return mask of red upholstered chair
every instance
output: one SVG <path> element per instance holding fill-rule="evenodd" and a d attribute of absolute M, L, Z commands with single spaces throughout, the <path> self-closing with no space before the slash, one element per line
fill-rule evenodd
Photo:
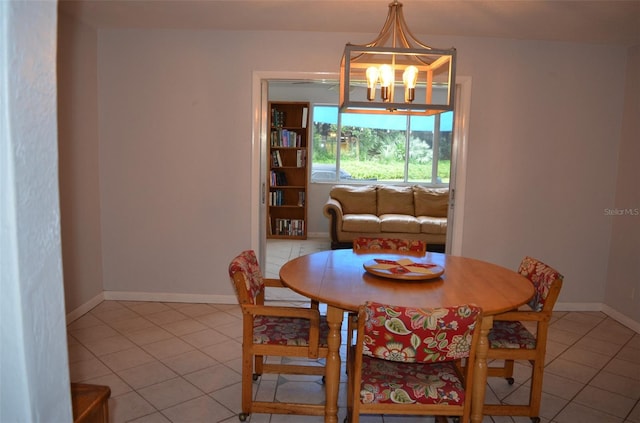
<path fill-rule="evenodd" d="M 307 308 L 297 307 L 264 305 L 265 287 L 284 287 L 278 279 L 263 279 L 254 251 L 248 249 L 233 259 L 229 267 L 229 274 L 243 312 L 242 371 L 242 411 L 238 417 L 244 422 L 250 413 L 324 415 L 324 405 L 318 404 L 271 402 L 254 400 L 252 382 L 264 373 L 298 374 L 325 376 L 325 362 L 307 360 L 300 364 L 288 364 L 266 363 L 263 357 L 301 357 L 306 359 L 316 359 L 327 358 L 327 342 L 328 327 L 325 317 L 320 315 L 316 303 Z"/>
<path fill-rule="evenodd" d="M 415 253 L 424 255 L 426 251 L 426 242 L 419 240 L 383 238 L 377 238 L 361 237 L 355 239 L 353 242 L 353 250 L 357 252 L 360 251 L 364 252 L 377 251 L 391 251 Z"/>
<path fill-rule="evenodd" d="M 389 238 L 360 237 L 353 240 L 353 251 L 363 253 L 379 252 L 384 253 L 397 253 L 424 256 L 426 253 L 426 243 L 420 240 Z M 347 345 L 351 345 L 353 338 L 353 334 L 355 330 L 357 315 L 354 313 L 349 313 L 348 319 L 347 340 Z M 346 360 L 350 360 L 349 352 Z"/>
<path fill-rule="evenodd" d="M 535 294 L 528 304 L 528 310 L 519 309 L 494 316 L 494 326 L 488 335 L 490 346 L 487 359 L 504 360 L 504 365 L 496 367 L 491 364 L 488 370 L 488 377 L 505 377 L 510 385 L 514 383 L 513 374 L 514 360 L 522 360 L 531 362 L 531 384 L 528 404 L 519 405 L 507 404 L 484 404 L 484 415 L 529 416 L 533 422 L 539 422 L 539 412 L 540 408 L 548 328 L 554 306 L 558 298 L 562 286 L 563 276 L 554 269 L 539 260 L 529 257 L 524 257 L 519 267 L 519 273 L 529 279 L 535 287 Z M 536 326 L 535 334 L 530 332 L 522 322 L 530 322 Z"/>
<path fill-rule="evenodd" d="M 359 308 L 357 338 L 349 365 L 347 396 L 347 419 L 352 423 L 358 423 L 360 414 L 460 416 L 463 423 L 469 421 L 475 351 L 478 339 L 481 309 L 475 306 L 465 305 L 444 308 L 422 309 L 368 302 Z M 459 365 L 461 359 L 466 359 L 468 364 L 464 369 Z"/>

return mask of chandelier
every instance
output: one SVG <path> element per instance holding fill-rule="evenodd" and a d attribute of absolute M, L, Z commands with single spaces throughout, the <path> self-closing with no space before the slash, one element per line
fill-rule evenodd
<path fill-rule="evenodd" d="M 409 30 L 403 17 L 402 4 L 395 0 L 389 6 L 387 19 L 378 37 L 370 43 L 363 45 L 346 44 L 340 67 L 340 111 L 350 113 L 392 113 L 408 115 L 431 115 L 453 110 L 455 83 L 455 72 L 456 52 L 455 48 L 445 50 L 432 48 L 417 40 Z"/>

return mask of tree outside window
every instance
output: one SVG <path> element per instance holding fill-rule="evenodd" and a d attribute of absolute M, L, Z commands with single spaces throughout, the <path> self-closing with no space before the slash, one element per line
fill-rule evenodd
<path fill-rule="evenodd" d="M 450 176 L 453 111 L 431 116 L 419 116 L 339 113 L 337 106 L 315 105 L 313 109 L 312 142 L 312 167 L 311 182 L 369 182 L 373 180 L 381 182 L 400 183 L 418 183 L 427 185 L 444 186 L 448 185 Z"/>

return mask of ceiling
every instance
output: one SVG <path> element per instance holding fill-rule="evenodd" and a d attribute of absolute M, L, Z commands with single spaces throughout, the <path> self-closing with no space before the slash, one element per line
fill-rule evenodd
<path fill-rule="evenodd" d="M 268 30 L 378 33 L 384 22 L 390 0 L 230 0 L 60 0 L 60 8 L 97 28 L 138 28 L 249 30 Z M 410 30 L 416 34 L 544 40 L 609 44 L 627 46 L 640 45 L 640 0 L 403 0 L 404 15 Z"/>

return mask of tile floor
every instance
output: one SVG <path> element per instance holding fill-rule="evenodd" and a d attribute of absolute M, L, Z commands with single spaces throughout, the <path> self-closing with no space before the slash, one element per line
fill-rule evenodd
<path fill-rule="evenodd" d="M 71 381 L 107 385 L 111 387 L 110 411 L 112 422 L 236 422 L 240 406 L 240 308 L 234 305 L 114 301 L 104 301 L 88 313 L 67 326 Z M 556 312 L 550 329 L 541 416 L 544 423 L 640 423 L 640 335 L 599 312 Z M 322 401 L 322 386 L 319 379 L 302 381 L 266 375 L 257 384 L 256 395 L 280 398 L 297 395 Z M 312 240 L 308 242 L 278 242 L 269 244 L 266 275 L 277 276 L 277 267 L 294 256 L 328 248 L 328 241 Z M 516 375 L 516 382 L 512 387 L 499 378 L 488 381 L 487 401 L 517 401 L 528 394 L 525 365 L 520 365 Z M 254 414 L 250 419 L 251 423 L 313 423 L 324 421 L 319 417 Z M 418 418 L 367 416 L 362 423 L 398 423 L 433 422 L 431 417 Z M 495 417 L 485 416 L 484 423 L 529 422 L 528 418 Z M 343 383 L 341 387 L 340 422 L 345 416 Z"/>

